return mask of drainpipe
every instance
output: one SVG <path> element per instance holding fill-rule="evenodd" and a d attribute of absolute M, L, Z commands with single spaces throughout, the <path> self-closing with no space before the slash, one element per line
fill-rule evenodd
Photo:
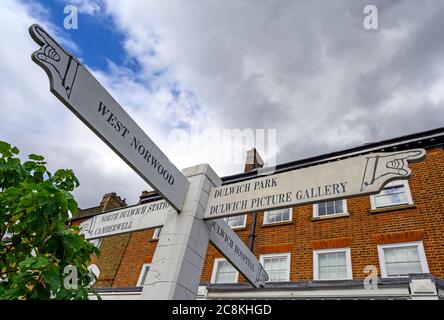
<path fill-rule="evenodd" d="M 247 157 L 245 165 L 244 172 L 249 172 L 255 170 L 264 166 L 264 163 L 262 159 L 255 148 L 251 148 L 253 149 L 247 151 Z M 248 237 L 249 241 L 249 242 L 248 246 L 251 252 L 253 252 L 254 242 L 254 240 L 256 236 L 255 231 L 256 231 L 257 217 L 257 213 L 253 213 L 253 221 L 250 229 L 250 233 Z"/>
<path fill-rule="evenodd" d="M 253 220 L 250 231 L 249 238 L 249 242 L 248 246 L 251 252 L 253 252 L 253 248 L 254 244 L 255 234 L 257 218 L 257 213 L 254 213 L 253 216 Z"/>

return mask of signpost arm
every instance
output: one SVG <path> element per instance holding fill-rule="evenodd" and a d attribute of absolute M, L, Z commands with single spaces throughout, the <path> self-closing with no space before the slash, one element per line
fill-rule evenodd
<path fill-rule="evenodd" d="M 58 44 L 41 26 L 34 24 L 29 29 L 31 36 L 41 47 L 32 54 L 33 61 L 43 68 L 49 77 L 51 92 L 64 104 L 101 139 L 144 180 L 150 185 L 175 209 L 180 213 L 188 186 L 188 181 L 183 175 L 170 161 L 167 157 L 154 143 L 120 105 L 94 77 L 81 62 Z"/>

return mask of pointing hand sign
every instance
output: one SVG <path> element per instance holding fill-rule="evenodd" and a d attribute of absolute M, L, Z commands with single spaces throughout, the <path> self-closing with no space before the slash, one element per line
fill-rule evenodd
<path fill-rule="evenodd" d="M 33 60 L 44 69 L 50 79 L 52 92 L 65 100 L 69 99 L 78 69 L 79 63 L 74 57 L 63 49 L 42 27 L 34 23 L 29 29 L 30 36 L 42 47 L 31 55 Z"/>
<path fill-rule="evenodd" d="M 408 163 L 418 162 L 424 158 L 426 153 L 424 149 L 416 149 L 413 150 L 397 152 L 393 152 L 386 155 L 376 155 L 367 157 L 367 163 L 361 188 L 361 191 L 379 181 L 378 180 L 383 177 L 385 182 L 399 178 L 402 178 L 410 176 L 412 170 L 408 167 Z"/>

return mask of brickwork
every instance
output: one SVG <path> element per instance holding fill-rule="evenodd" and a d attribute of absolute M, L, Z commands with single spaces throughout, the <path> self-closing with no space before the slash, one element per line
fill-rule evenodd
<path fill-rule="evenodd" d="M 99 278 L 95 285 L 97 287 L 112 287 L 115 278 L 123 256 L 127 248 L 128 242 L 130 238 L 130 234 L 124 234 L 103 238 L 100 247 L 101 252 L 100 257 L 93 256 L 92 263 L 96 264 L 99 268 L 100 272 Z M 104 195 L 100 205 L 100 211 L 102 212 L 126 206 L 125 200 L 120 199 L 115 193 L 109 193 Z M 74 220 L 72 225 L 78 225 L 88 218 L 81 218 L 83 219 Z"/>
<path fill-rule="evenodd" d="M 334 218 L 320 219 L 313 219 L 313 206 L 309 205 L 293 208 L 293 222 L 272 226 L 263 225 L 263 213 L 258 213 L 253 253 L 258 257 L 262 254 L 291 252 L 291 264 L 290 281 L 313 280 L 313 250 L 340 247 L 351 247 L 353 279 L 363 279 L 366 275 L 363 270 L 366 265 L 374 265 L 380 270 L 377 248 L 377 244 L 395 243 L 413 241 L 423 241 L 430 273 L 439 278 L 444 278 L 444 242 L 442 238 L 444 231 L 444 150 L 440 148 L 427 149 L 427 155 L 424 161 L 410 165 L 413 171 L 409 184 L 414 203 L 410 206 L 400 206 L 384 210 L 372 211 L 369 197 L 360 197 L 347 200 L 348 215 Z M 143 264 L 151 261 L 157 242 L 151 241 L 153 229 L 122 236 L 128 238 L 127 245 L 113 283 L 113 287 L 131 287 L 135 286 Z M 210 244 L 200 282 L 206 283 L 210 281 L 215 258 L 223 256 Z M 246 228 L 235 232 L 247 245 L 254 214 L 248 214 Z M 109 237 L 109 242 L 118 241 L 121 245 L 126 241 L 117 237 Z M 112 250 L 106 251 L 104 245 L 101 259 L 106 259 L 107 254 L 112 254 Z M 118 256 L 123 245 L 119 246 Z M 239 282 L 244 281 L 240 275 Z"/>
<path fill-rule="evenodd" d="M 157 245 L 157 240 L 153 240 L 154 229 L 149 229 L 136 232 L 133 232 L 129 240 L 128 247 L 122 259 L 121 265 L 116 275 L 113 287 L 132 287 L 136 285 L 143 265 L 145 263 L 150 263 L 154 254 L 155 249 Z"/>

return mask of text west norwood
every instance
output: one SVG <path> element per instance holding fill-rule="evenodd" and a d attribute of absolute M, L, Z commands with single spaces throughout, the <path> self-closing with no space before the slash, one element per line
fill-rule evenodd
<path fill-rule="evenodd" d="M 174 178 L 168 171 L 150 152 L 140 141 L 137 137 L 133 136 L 132 137 L 130 144 L 139 155 L 144 158 L 149 165 L 153 167 L 158 174 L 170 185 L 174 185 Z M 114 114 L 100 101 L 97 112 L 115 129 L 118 134 L 119 132 L 123 139 L 126 139 L 127 134 L 131 134 L 129 129 Z"/>

